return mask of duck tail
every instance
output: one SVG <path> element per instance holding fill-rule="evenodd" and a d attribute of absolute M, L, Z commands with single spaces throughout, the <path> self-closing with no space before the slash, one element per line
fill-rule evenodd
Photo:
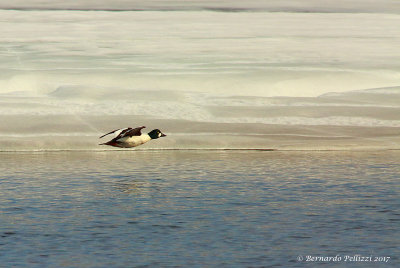
<path fill-rule="evenodd" d="M 101 145 L 107 145 L 117 147 L 122 147 L 117 144 L 119 143 L 115 143 L 117 142 L 110 140 L 112 141 L 107 141 L 109 142 L 98 144 Z"/>
<path fill-rule="evenodd" d="M 112 145 L 112 141 L 108 141 L 108 142 L 97 144 L 100 145 Z"/>

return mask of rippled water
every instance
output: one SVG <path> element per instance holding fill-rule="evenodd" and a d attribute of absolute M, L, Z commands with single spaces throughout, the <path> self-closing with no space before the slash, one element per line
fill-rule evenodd
<path fill-rule="evenodd" d="M 398 255 L 400 210 L 399 195 L 400 153 L 396 151 L 370 152 L 292 152 L 226 151 L 109 151 L 97 152 L 1 153 L 0 210 L 0 262 L 3 267 L 300 267 L 316 265 L 297 261 L 299 255 L 329 256 L 344 255 L 391 256 L 388 263 L 338 263 L 318 262 L 336 267 L 399 267 Z"/>

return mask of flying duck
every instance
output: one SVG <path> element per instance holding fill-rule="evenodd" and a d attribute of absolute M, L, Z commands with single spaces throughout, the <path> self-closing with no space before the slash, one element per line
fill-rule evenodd
<path fill-rule="evenodd" d="M 110 134 L 115 133 L 116 137 L 109 141 L 98 145 L 106 145 L 123 148 L 130 148 L 138 146 L 143 144 L 153 139 L 157 139 L 161 137 L 165 137 L 166 135 L 162 133 L 159 129 L 155 129 L 146 134 L 142 134 L 141 131 L 146 126 L 140 126 L 142 127 L 132 128 L 130 127 L 119 129 L 114 130 L 100 137 L 100 139 Z"/>

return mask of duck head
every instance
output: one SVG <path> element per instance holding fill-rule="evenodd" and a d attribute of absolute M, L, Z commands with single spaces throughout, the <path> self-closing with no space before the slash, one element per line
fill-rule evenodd
<path fill-rule="evenodd" d="M 157 139 L 161 137 L 165 137 L 166 135 L 162 133 L 159 129 L 155 129 L 151 131 L 147 134 L 149 135 L 151 139 Z"/>

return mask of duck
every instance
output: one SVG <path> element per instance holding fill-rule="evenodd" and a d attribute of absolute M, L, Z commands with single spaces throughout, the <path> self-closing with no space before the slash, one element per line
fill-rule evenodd
<path fill-rule="evenodd" d="M 98 145 L 105 145 L 122 148 L 130 148 L 139 146 L 148 142 L 148 141 L 156 139 L 167 136 L 158 129 L 154 129 L 146 134 L 142 134 L 140 131 L 146 127 L 144 126 L 134 128 L 128 127 L 114 130 L 110 132 L 99 137 L 102 138 L 108 135 L 115 133 L 116 137 L 109 141 Z"/>

